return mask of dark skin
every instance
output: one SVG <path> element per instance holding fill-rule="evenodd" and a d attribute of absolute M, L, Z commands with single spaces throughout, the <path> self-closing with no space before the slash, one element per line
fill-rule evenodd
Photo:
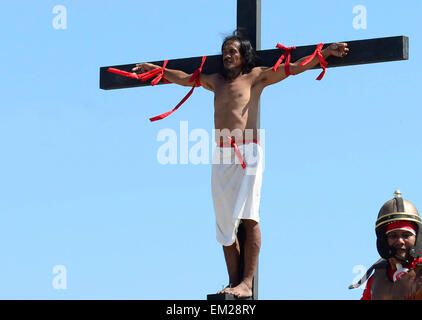
<path fill-rule="evenodd" d="M 200 78 L 201 85 L 206 89 L 214 92 L 214 123 L 217 134 L 215 138 L 217 142 L 229 143 L 228 136 L 237 141 L 243 141 L 244 137 L 260 140 L 257 133 L 258 103 L 264 88 L 279 82 L 287 78 L 283 64 L 274 72 L 271 67 L 254 67 L 250 73 L 242 74 L 243 58 L 239 50 L 240 45 L 238 41 L 227 41 L 223 48 L 222 53 L 223 64 L 230 76 L 228 80 L 218 73 L 207 75 L 201 73 Z M 246 237 L 244 245 L 244 264 L 243 277 L 239 275 L 240 254 L 239 243 L 237 239 L 232 245 L 223 247 L 229 277 L 230 285 L 218 293 L 229 293 L 241 298 L 252 296 L 252 282 L 258 259 L 261 243 L 261 235 L 259 223 L 253 220 L 243 219 Z M 192 86 L 195 84 L 189 81 L 191 75 L 179 70 L 166 69 L 164 73 L 165 78 L 174 83 L 184 86 Z M 323 57 L 327 58 L 332 55 L 338 57 L 345 57 L 349 50 L 346 43 L 335 43 L 322 50 Z M 299 64 L 308 57 L 304 57 L 290 64 L 290 71 L 292 75 L 297 75 L 319 64 L 317 56 L 304 67 Z M 141 63 L 131 70 L 137 72 L 144 72 L 160 67 L 149 63 Z M 252 131 L 252 138 L 246 130 Z"/>
<path fill-rule="evenodd" d="M 396 230 L 388 233 L 387 236 L 387 242 L 389 246 L 394 247 L 396 251 L 395 258 L 404 261 L 409 258 L 409 249 L 415 245 L 416 241 L 416 236 L 410 232 L 405 230 Z"/>

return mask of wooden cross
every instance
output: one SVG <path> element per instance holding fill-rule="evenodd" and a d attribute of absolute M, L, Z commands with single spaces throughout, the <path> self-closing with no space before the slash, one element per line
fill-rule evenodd
<path fill-rule="evenodd" d="M 407 36 L 389 37 L 350 41 L 336 41 L 339 42 L 347 42 L 348 46 L 350 50 L 348 55 L 342 58 L 331 56 L 327 59 L 328 64 L 326 68 L 404 60 L 408 60 L 408 55 L 409 41 Z M 273 66 L 280 56 L 282 51 L 278 49 L 261 50 L 261 0 L 237 0 L 237 29 L 246 33 L 260 60 L 260 66 L 264 66 L 269 67 Z M 109 67 L 113 67 L 122 70 L 130 72 L 136 63 L 131 64 L 101 67 L 100 70 L 100 88 L 106 90 L 127 88 L 144 86 L 148 86 L 149 82 L 143 82 L 106 71 Z M 167 68 L 181 70 L 191 75 L 201 64 L 202 57 L 192 57 L 179 59 L 168 60 Z M 219 66 L 222 58 L 221 55 L 208 56 L 202 72 L 206 74 L 219 73 Z M 295 61 L 314 52 L 316 45 L 299 46 L 291 52 L 291 60 Z M 254 275 L 252 299 L 258 299 L 258 266 Z M 233 300 L 234 296 L 226 294 L 227 295 L 208 295 L 208 300 Z M 164 61 L 152 61 L 151 63 L 162 66 Z M 243 231 L 240 227 L 238 234 L 241 241 L 243 235 Z M 257 126 L 258 130 L 260 118 L 258 111 Z M 320 68 L 318 64 L 313 69 Z M 164 84 L 163 80 L 158 84 Z"/>

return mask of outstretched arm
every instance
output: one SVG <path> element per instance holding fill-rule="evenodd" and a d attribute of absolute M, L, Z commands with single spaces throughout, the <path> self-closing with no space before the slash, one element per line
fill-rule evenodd
<path fill-rule="evenodd" d="M 193 82 L 189 82 L 191 75 L 179 70 L 170 69 L 166 68 L 164 71 L 164 78 L 173 83 L 175 83 L 184 86 L 193 86 L 194 84 Z M 132 71 L 138 73 L 142 73 L 147 72 L 154 69 L 161 68 L 160 66 L 152 64 L 153 63 L 138 63 L 132 70 Z"/>
<path fill-rule="evenodd" d="M 188 74 L 183 71 L 179 70 L 164 68 L 164 78 L 173 83 L 179 84 L 179 85 L 192 87 L 195 83 L 194 81 L 190 82 L 192 74 Z M 131 70 L 134 72 L 141 73 L 149 71 L 154 69 L 161 68 L 160 66 L 149 63 L 139 63 Z M 200 73 L 200 79 L 201 85 L 208 90 L 212 90 L 211 81 L 210 76 Z"/>
<path fill-rule="evenodd" d="M 259 77 L 258 80 L 263 82 L 265 86 L 277 83 L 287 78 L 284 68 L 285 64 L 281 64 L 278 69 L 274 72 L 271 67 L 267 68 L 262 68 L 262 72 Z M 326 48 L 320 51 L 325 59 L 332 55 L 338 57 L 342 57 L 346 56 L 349 50 L 346 43 L 333 43 Z M 319 62 L 317 55 L 307 64 L 304 67 L 299 65 L 310 56 L 306 56 L 292 63 L 290 63 L 289 68 L 291 74 L 295 75 L 299 74 L 316 66 Z"/>
<path fill-rule="evenodd" d="M 320 51 L 324 59 L 328 58 L 331 55 L 338 57 L 342 57 L 346 56 L 349 50 L 346 43 L 335 43 Z M 295 75 L 299 74 L 316 66 L 319 62 L 317 55 L 309 63 L 304 66 L 299 66 L 308 56 L 300 59 L 290 65 L 291 74 Z"/>

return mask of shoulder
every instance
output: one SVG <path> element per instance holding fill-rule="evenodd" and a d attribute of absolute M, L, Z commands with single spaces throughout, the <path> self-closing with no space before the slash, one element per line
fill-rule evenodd
<path fill-rule="evenodd" d="M 275 72 L 274 72 L 272 67 L 266 67 L 260 66 L 258 67 L 254 67 L 251 72 L 253 76 L 254 84 L 255 85 L 259 84 L 263 86 L 264 87 L 275 83 L 280 81 L 286 77 L 280 77 L 279 73 Z"/>
<path fill-rule="evenodd" d="M 252 68 L 251 73 L 252 74 L 258 76 L 259 76 L 263 73 L 269 69 L 269 67 L 265 67 L 259 66 L 260 67 L 256 67 Z"/>
<path fill-rule="evenodd" d="M 200 82 L 203 87 L 208 90 L 213 91 L 214 91 L 215 88 L 218 81 L 221 76 L 218 73 L 208 74 L 201 73 L 200 76 Z"/>
<path fill-rule="evenodd" d="M 265 77 L 265 73 L 268 69 L 269 68 L 265 67 L 259 66 L 261 67 L 256 67 L 252 68 L 250 72 L 247 75 L 255 84 L 257 80 L 258 81 L 262 80 L 263 77 Z"/>

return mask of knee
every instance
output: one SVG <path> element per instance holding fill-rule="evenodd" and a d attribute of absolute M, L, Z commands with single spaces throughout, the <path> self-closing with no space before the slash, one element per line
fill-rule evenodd
<path fill-rule="evenodd" d="M 244 226 L 245 229 L 249 231 L 250 230 L 259 230 L 259 223 L 257 221 L 249 219 L 243 219 L 242 222 Z"/>

